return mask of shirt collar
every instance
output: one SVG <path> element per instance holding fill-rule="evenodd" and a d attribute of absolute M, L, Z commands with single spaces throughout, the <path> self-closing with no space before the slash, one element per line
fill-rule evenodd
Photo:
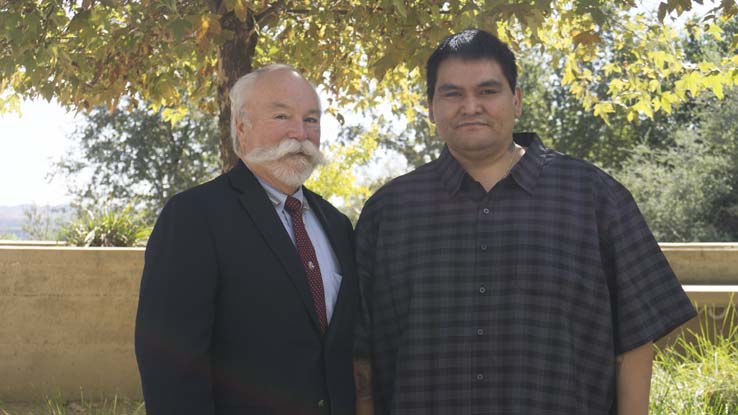
<path fill-rule="evenodd" d="M 513 133 L 513 141 L 526 149 L 526 153 L 514 166 L 510 172 L 510 174 L 517 184 L 527 192 L 532 194 L 549 151 L 545 147 L 536 133 Z M 445 145 L 437 161 L 437 170 L 440 175 L 442 184 L 450 194 L 455 195 L 461 187 L 464 177 L 469 175 L 460 164 L 453 156 Z"/>
<path fill-rule="evenodd" d="M 265 190 L 270 201 L 277 210 L 284 209 L 284 205 L 288 195 L 277 189 L 257 175 L 255 173 L 254 175 Z M 309 204 L 304 202 L 304 196 L 302 186 L 300 186 L 291 196 L 299 200 L 303 210 L 309 210 Z"/>

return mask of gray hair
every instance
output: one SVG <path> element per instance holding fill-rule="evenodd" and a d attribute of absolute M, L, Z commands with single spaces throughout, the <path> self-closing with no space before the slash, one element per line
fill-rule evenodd
<path fill-rule="evenodd" d="M 271 64 L 255 70 L 239 78 L 229 92 L 231 113 L 230 130 L 233 148 L 235 153 L 240 156 L 240 148 L 237 131 L 237 122 L 240 120 L 249 125 L 248 115 L 244 109 L 248 93 L 252 85 L 260 76 L 271 72 L 283 70 L 291 71 L 304 78 L 294 67 L 286 64 Z"/>

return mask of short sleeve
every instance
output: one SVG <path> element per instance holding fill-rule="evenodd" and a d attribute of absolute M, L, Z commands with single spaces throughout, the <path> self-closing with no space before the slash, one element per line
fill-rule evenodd
<path fill-rule="evenodd" d="M 601 196 L 600 227 L 602 258 L 610 290 L 616 353 L 621 354 L 651 341 L 656 341 L 696 315 L 694 308 L 662 252 L 629 191 L 610 177 L 605 177 L 601 189 L 606 193 Z"/>

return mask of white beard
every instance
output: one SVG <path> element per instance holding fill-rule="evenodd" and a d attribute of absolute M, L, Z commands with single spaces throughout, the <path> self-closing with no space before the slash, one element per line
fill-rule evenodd
<path fill-rule="evenodd" d="M 274 146 L 255 148 L 244 156 L 244 160 L 251 164 L 262 166 L 279 181 L 291 187 L 299 188 L 307 180 L 317 166 L 325 163 L 325 158 L 321 151 L 309 140 L 284 139 Z"/>

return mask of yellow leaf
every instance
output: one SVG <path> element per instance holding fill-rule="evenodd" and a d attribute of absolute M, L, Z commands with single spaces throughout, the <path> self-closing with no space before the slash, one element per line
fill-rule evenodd
<path fill-rule="evenodd" d="M 567 62 L 565 67 L 564 72 L 562 79 L 562 84 L 567 85 L 571 84 L 572 82 L 576 80 L 576 77 L 573 65 L 571 59 L 575 59 L 573 57 L 569 57 L 570 60 Z"/>
<path fill-rule="evenodd" d="M 675 91 L 678 96 L 683 99 L 686 99 L 686 93 L 687 91 L 691 92 L 693 96 L 697 94 L 700 90 L 700 75 L 695 72 L 689 72 L 680 79 L 675 82 Z"/>
<path fill-rule="evenodd" d="M 721 100 L 724 98 L 723 83 L 721 77 L 716 75 L 717 76 L 710 76 L 705 78 L 705 83 L 710 87 L 717 98 Z"/>
<path fill-rule="evenodd" d="M 723 39 L 722 33 L 723 31 L 722 30 L 717 24 L 713 23 L 714 24 L 710 24 L 709 29 L 708 27 L 707 32 L 713 35 L 717 41 L 722 41 Z"/>
<path fill-rule="evenodd" d="M 601 102 L 594 105 L 593 112 L 594 115 L 600 117 L 608 125 L 610 125 L 608 114 L 614 112 L 613 105 L 609 102 Z"/>
<path fill-rule="evenodd" d="M 654 97 L 651 101 L 651 105 L 653 109 L 653 111 L 657 112 L 660 110 L 661 106 L 661 101 L 658 97 Z"/>
<path fill-rule="evenodd" d="M 616 78 L 616 79 L 611 80 L 608 86 L 608 94 L 612 95 L 616 95 L 620 92 L 624 90 L 626 85 L 624 81 L 621 80 Z"/>
<path fill-rule="evenodd" d="M 677 102 L 680 100 L 677 96 L 670 92 L 666 92 L 660 96 L 660 104 L 662 108 L 663 108 L 665 112 L 670 114 L 672 111 L 672 104 Z"/>
<path fill-rule="evenodd" d="M 649 81 L 648 86 L 649 91 L 654 92 L 660 89 L 661 86 L 660 81 L 653 79 Z"/>
<path fill-rule="evenodd" d="M 710 62 L 700 62 L 698 65 L 699 70 L 702 72 L 709 72 L 715 69 L 716 69 L 716 65 Z"/>
<path fill-rule="evenodd" d="M 648 55 L 649 56 L 652 61 L 653 59 L 654 65 L 658 68 L 664 68 L 665 62 L 667 61 L 668 57 L 669 56 L 665 53 L 667 52 L 660 51 L 657 51 L 653 52 L 649 52 Z"/>
<path fill-rule="evenodd" d="M 614 63 L 609 63 L 605 65 L 602 68 L 604 72 L 608 76 L 614 73 L 618 74 L 622 73 L 622 71 L 619 65 Z"/>
<path fill-rule="evenodd" d="M 651 118 L 653 117 L 653 111 L 650 100 L 644 98 L 644 99 L 639 100 L 633 107 L 633 109 Z"/>

